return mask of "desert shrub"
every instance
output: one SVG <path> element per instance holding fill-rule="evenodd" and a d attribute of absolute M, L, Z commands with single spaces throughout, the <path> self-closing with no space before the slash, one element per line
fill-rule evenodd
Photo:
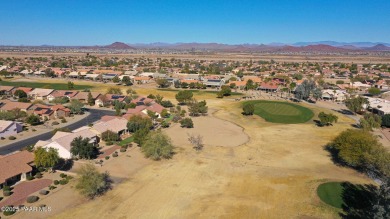
<path fill-rule="evenodd" d="M 50 192 L 47 190 L 42 190 L 38 193 L 42 195 L 46 195 Z"/>
<path fill-rule="evenodd" d="M 30 196 L 28 197 L 27 198 L 27 203 L 33 203 L 39 200 L 39 197 L 37 196 Z"/>
<path fill-rule="evenodd" d="M 13 215 L 16 211 L 16 209 L 11 205 L 7 205 L 9 206 L 4 206 L 3 214 L 6 216 L 8 216 Z"/>
<path fill-rule="evenodd" d="M 177 114 L 175 114 L 172 119 L 172 122 L 176 123 L 180 121 L 181 120 L 181 116 Z"/>
<path fill-rule="evenodd" d="M 106 156 L 105 158 L 107 161 L 110 157 L 111 156 Z"/>
<path fill-rule="evenodd" d="M 39 172 L 35 174 L 35 178 L 42 178 L 42 174 Z"/>
<path fill-rule="evenodd" d="M 115 153 L 111 156 L 116 157 L 118 157 L 118 155 L 119 154 Z"/>
<path fill-rule="evenodd" d="M 244 105 L 243 108 L 243 113 L 241 114 L 246 115 L 253 115 L 255 109 L 254 104 L 250 103 L 248 103 Z"/>
<path fill-rule="evenodd" d="M 9 190 L 3 190 L 3 195 L 6 197 L 11 195 L 13 193 Z"/>
<path fill-rule="evenodd" d="M 126 148 L 122 147 L 120 150 L 120 152 L 126 152 Z"/>
<path fill-rule="evenodd" d="M 63 173 L 61 173 L 60 176 L 61 178 L 65 178 L 67 175 Z"/>
<path fill-rule="evenodd" d="M 58 185 L 59 183 L 59 181 L 58 180 L 54 180 L 53 184 L 54 182 L 54 185 Z"/>
<path fill-rule="evenodd" d="M 27 175 L 26 178 L 28 181 L 33 180 L 35 178 L 33 176 L 29 175 Z"/>
<path fill-rule="evenodd" d="M 14 136 L 9 136 L 9 138 L 7 139 L 11 140 L 15 140 L 17 138 Z"/>
<path fill-rule="evenodd" d="M 55 121 L 54 122 L 53 120 L 52 125 L 59 125 L 59 122 Z"/>
<path fill-rule="evenodd" d="M 53 190 L 57 188 L 56 186 L 50 185 L 49 188 L 49 190 Z"/>
<path fill-rule="evenodd" d="M 186 118 L 184 119 L 183 119 L 180 121 L 181 127 L 189 128 L 193 128 L 194 126 L 193 122 L 191 118 Z"/>
<path fill-rule="evenodd" d="M 66 178 L 68 181 L 72 179 L 73 179 L 73 177 L 68 175 L 67 177 L 66 175 Z"/>
<path fill-rule="evenodd" d="M 0 139 L 3 140 L 5 140 L 5 137 L 1 137 Z"/>
<path fill-rule="evenodd" d="M 3 186 L 3 191 L 10 191 L 11 189 L 11 187 L 9 186 L 5 186 L 7 185 Z"/>
<path fill-rule="evenodd" d="M 40 172 L 44 172 L 45 170 L 45 168 L 41 166 L 38 168 L 39 173 Z"/>
<path fill-rule="evenodd" d="M 110 146 L 114 144 L 113 143 L 112 141 L 108 141 L 107 143 L 106 141 L 106 146 Z"/>
<path fill-rule="evenodd" d="M 33 132 L 37 131 L 35 130 L 37 129 L 32 129 Z"/>
<path fill-rule="evenodd" d="M 66 123 L 67 121 L 64 117 L 62 120 L 61 118 L 61 123 Z"/>
<path fill-rule="evenodd" d="M 59 183 L 61 185 L 66 185 L 68 182 L 68 180 L 64 178 L 65 179 L 60 180 Z"/>

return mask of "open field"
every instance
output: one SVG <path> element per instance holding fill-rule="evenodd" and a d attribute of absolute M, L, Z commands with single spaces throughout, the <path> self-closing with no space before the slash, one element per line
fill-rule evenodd
<path fill-rule="evenodd" d="M 341 208 L 343 203 L 342 195 L 343 189 L 342 183 L 340 182 L 328 182 L 320 185 L 317 189 L 317 193 L 320 199 L 327 204 L 337 208 Z"/>
<path fill-rule="evenodd" d="M 176 125 L 166 130 L 177 148 L 173 159 L 149 163 L 103 197 L 97 199 L 67 210 L 53 218 L 95 218 L 95 216 L 117 218 L 307 218 L 338 218 L 338 212 L 333 208 L 321 202 L 317 195 L 316 188 L 322 183 L 329 181 L 349 181 L 353 183 L 367 183 L 371 182 L 364 176 L 351 169 L 334 165 L 323 146 L 344 130 L 351 127 L 353 120 L 337 112 L 340 121 L 332 127 L 318 127 L 313 123 L 291 124 L 280 124 L 270 123 L 259 117 L 246 117 L 241 115 L 241 103 L 217 98 L 209 99 L 210 116 L 194 118 L 195 129 L 182 129 Z M 186 139 L 189 131 L 204 135 L 205 150 L 199 152 L 194 151 Z M 310 109 L 316 114 L 320 111 L 330 111 L 310 105 Z M 235 141 L 235 136 L 243 141 Z"/>
<path fill-rule="evenodd" d="M 305 107 L 299 105 L 286 102 L 268 101 L 259 100 L 255 101 L 247 101 L 243 103 L 244 105 L 250 103 L 254 104 L 255 109 L 254 114 L 259 116 L 265 119 L 266 121 L 276 123 L 283 123 L 287 124 L 302 123 L 309 121 L 314 115 L 312 111 Z"/>
<path fill-rule="evenodd" d="M 318 55 L 314 54 L 308 55 L 286 55 L 272 54 L 250 53 L 223 53 L 213 52 L 215 53 L 191 54 L 144 54 L 146 53 L 139 54 L 135 53 L 131 54 L 118 53 L 120 54 L 109 53 L 111 54 L 103 53 L 92 53 L 91 55 L 102 57 L 120 57 L 137 58 L 141 57 L 152 58 L 165 58 L 169 59 L 171 58 L 186 59 L 190 60 L 194 59 L 211 60 L 248 60 L 252 59 L 253 61 L 262 60 L 270 61 L 272 59 L 276 61 L 285 62 L 333 62 L 368 63 L 390 63 L 390 56 L 361 55 Z M 44 52 L 6 52 L 2 51 L 0 54 L 0 58 L 14 57 L 18 58 L 31 57 L 65 57 L 69 56 L 78 57 L 85 56 L 86 53 Z"/>

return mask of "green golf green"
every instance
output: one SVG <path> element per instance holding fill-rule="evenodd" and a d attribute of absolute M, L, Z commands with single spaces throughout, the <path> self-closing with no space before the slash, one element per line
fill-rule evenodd
<path fill-rule="evenodd" d="M 327 204 L 337 208 L 342 208 L 343 203 L 342 195 L 343 191 L 343 187 L 341 182 L 328 182 L 322 184 L 318 186 L 317 191 L 317 193 L 320 199 Z"/>
<path fill-rule="evenodd" d="M 258 100 L 253 101 L 247 101 L 243 104 L 247 104 L 251 103 L 254 104 L 254 114 L 259 116 L 265 119 L 266 121 L 276 123 L 292 124 L 299 123 L 304 123 L 310 120 L 315 114 L 309 109 L 305 107 L 295 104 L 286 102 L 270 101 Z"/>

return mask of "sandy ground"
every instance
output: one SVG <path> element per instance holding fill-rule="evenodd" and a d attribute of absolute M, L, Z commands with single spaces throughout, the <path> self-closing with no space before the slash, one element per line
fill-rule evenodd
<path fill-rule="evenodd" d="M 256 116 L 242 117 L 238 101 L 216 100 L 209 101 L 210 109 L 215 110 L 214 116 L 223 120 L 211 119 L 207 117 L 196 118 L 194 131 L 201 131 L 205 136 L 205 144 L 210 144 L 200 152 L 194 151 L 182 135 L 187 131 L 174 126 L 168 133 L 177 147 L 177 153 L 173 159 L 157 162 L 151 162 L 134 173 L 129 180 L 123 182 L 105 196 L 70 209 L 53 218 L 94 218 L 98 217 L 123 218 L 301 218 L 307 216 L 315 218 L 337 218 L 337 212 L 319 201 L 315 191 L 318 184 L 327 180 L 350 181 L 356 183 L 368 183 L 368 179 L 351 169 L 339 167 L 333 164 L 323 146 L 336 136 L 341 131 L 351 127 L 352 119 L 339 114 L 339 123 L 331 127 L 316 127 L 313 123 L 286 125 L 268 123 Z M 226 143 L 234 146 L 231 134 L 243 140 L 235 142 L 236 147 L 217 147 Z M 213 143 L 208 136 L 214 136 L 226 138 Z M 212 130 L 207 128 L 218 122 L 222 123 Z M 317 113 L 324 110 L 309 106 Z M 244 136 L 249 136 L 250 140 L 245 143 Z M 233 133 L 240 129 L 235 127 L 244 127 L 241 132 Z M 219 129 L 236 130 L 226 132 Z M 227 125 L 226 121 L 233 123 Z"/>
<path fill-rule="evenodd" d="M 168 129 L 166 129 L 166 133 L 170 136 L 172 136 L 174 146 L 175 145 L 184 145 L 188 144 L 188 139 L 189 135 L 199 135 L 203 137 L 203 142 L 206 147 L 209 146 L 234 147 L 239 146 L 247 142 L 250 138 L 244 133 L 242 128 L 230 122 L 219 119 L 209 115 L 204 117 L 197 117 L 193 118 L 194 128 L 181 128 L 179 124 L 174 124 Z"/>

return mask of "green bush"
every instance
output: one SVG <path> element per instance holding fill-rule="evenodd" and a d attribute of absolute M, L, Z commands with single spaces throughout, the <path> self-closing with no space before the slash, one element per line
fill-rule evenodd
<path fill-rule="evenodd" d="M 5 211 L 4 209 L 3 213 L 6 217 L 7 216 L 13 215 L 16 211 L 17 210 L 13 208 L 13 205 L 7 205 L 9 206 L 4 206 Z"/>
<path fill-rule="evenodd" d="M 107 161 L 110 157 L 111 156 L 106 156 L 105 158 Z"/>
<path fill-rule="evenodd" d="M 11 189 L 11 187 L 9 186 L 5 186 L 7 185 L 3 186 L 3 191 L 10 191 Z"/>
<path fill-rule="evenodd" d="M 59 122 L 55 121 L 54 122 L 53 120 L 52 125 L 59 125 Z"/>
<path fill-rule="evenodd" d="M 120 150 L 120 152 L 126 152 L 126 148 L 122 147 Z"/>
<path fill-rule="evenodd" d="M 11 195 L 13 193 L 9 190 L 3 190 L 3 195 L 6 197 Z"/>
<path fill-rule="evenodd" d="M 45 170 L 45 168 L 41 166 L 41 167 L 38 168 L 39 173 L 40 172 L 44 172 Z"/>
<path fill-rule="evenodd" d="M 30 196 L 28 197 L 27 198 L 27 203 L 33 203 L 39 200 L 39 197 L 37 196 Z"/>
<path fill-rule="evenodd" d="M 69 182 L 68 181 L 67 179 L 63 179 L 59 181 L 60 185 L 65 185 Z"/>
<path fill-rule="evenodd" d="M 54 185 L 58 185 L 59 183 L 59 181 L 58 180 L 54 180 L 53 184 L 54 182 Z"/>
<path fill-rule="evenodd" d="M 191 118 L 185 118 L 180 121 L 181 127 L 188 128 L 193 128 L 194 126 L 193 122 Z"/>
<path fill-rule="evenodd" d="M 107 143 L 106 141 L 106 146 L 109 146 L 113 145 L 113 142 L 109 141 Z"/>
<path fill-rule="evenodd" d="M 68 175 L 67 177 L 66 175 L 66 178 L 68 181 L 72 179 L 73 179 L 73 177 Z"/>
<path fill-rule="evenodd" d="M 56 186 L 50 185 L 49 188 L 49 190 L 53 190 L 57 188 Z"/>
<path fill-rule="evenodd" d="M 115 153 L 111 155 L 114 157 L 118 157 L 118 153 Z"/>
<path fill-rule="evenodd" d="M 15 140 L 17 138 L 14 136 L 9 136 L 9 138 L 7 139 L 11 140 Z"/>
<path fill-rule="evenodd" d="M 62 120 L 61 118 L 61 123 L 66 123 L 67 121 L 64 117 Z"/>
<path fill-rule="evenodd" d="M 35 178 L 33 176 L 29 175 L 27 175 L 26 178 L 28 181 L 33 180 Z"/>
<path fill-rule="evenodd" d="M 61 173 L 60 176 L 61 178 L 65 178 L 67 175 L 63 173 Z"/>
<path fill-rule="evenodd" d="M 35 178 L 42 178 L 42 174 L 39 172 L 35 174 Z"/>

